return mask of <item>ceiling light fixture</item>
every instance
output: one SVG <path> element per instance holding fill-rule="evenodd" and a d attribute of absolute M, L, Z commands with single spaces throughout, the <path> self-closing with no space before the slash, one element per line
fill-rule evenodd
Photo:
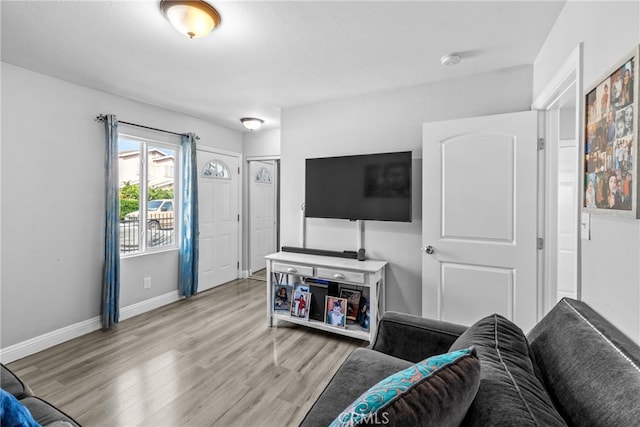
<path fill-rule="evenodd" d="M 204 1 L 200 0 L 161 0 L 160 5 L 161 11 L 168 21 L 181 33 L 192 39 L 202 37 L 207 35 L 220 24 L 221 20 L 219 13 L 210 5 Z"/>
<path fill-rule="evenodd" d="M 264 122 L 264 120 L 257 118 L 247 117 L 239 119 L 244 126 L 246 128 L 252 131 L 256 130 L 260 128 Z"/>
<path fill-rule="evenodd" d="M 452 66 L 458 64 L 461 60 L 461 55 L 459 54 L 448 54 L 450 55 L 445 55 L 441 57 L 440 62 L 441 60 L 442 65 L 448 66 Z"/>

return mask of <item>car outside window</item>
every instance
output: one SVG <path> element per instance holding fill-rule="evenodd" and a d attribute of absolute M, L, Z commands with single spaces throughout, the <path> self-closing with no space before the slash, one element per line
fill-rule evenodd
<path fill-rule="evenodd" d="M 177 247 L 176 226 L 178 222 L 174 209 L 177 184 L 177 178 L 174 172 L 179 152 L 178 146 L 120 134 L 119 139 L 119 169 L 121 217 L 120 232 L 120 255 L 129 255 L 150 252 Z"/>

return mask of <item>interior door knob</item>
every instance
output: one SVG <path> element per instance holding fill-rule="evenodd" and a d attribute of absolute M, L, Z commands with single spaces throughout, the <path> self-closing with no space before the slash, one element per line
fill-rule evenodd
<path fill-rule="evenodd" d="M 424 250 L 427 254 L 433 254 L 435 250 L 434 250 L 433 246 L 429 245 L 420 249 Z"/>

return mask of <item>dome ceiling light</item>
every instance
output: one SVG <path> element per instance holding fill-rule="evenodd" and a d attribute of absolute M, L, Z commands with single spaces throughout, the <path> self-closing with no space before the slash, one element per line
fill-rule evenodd
<path fill-rule="evenodd" d="M 220 24 L 221 20 L 220 16 L 216 9 L 204 1 L 200 0 L 161 0 L 160 5 L 161 11 L 168 21 L 181 33 L 192 39 L 202 37 L 207 35 Z"/>
<path fill-rule="evenodd" d="M 264 122 L 264 120 L 257 118 L 247 117 L 239 119 L 244 126 L 246 128 L 252 131 L 256 130 L 260 128 Z"/>
<path fill-rule="evenodd" d="M 449 66 L 453 66 L 458 64 L 461 60 L 461 55 L 459 54 L 449 54 L 441 57 L 441 61 L 442 65 Z"/>

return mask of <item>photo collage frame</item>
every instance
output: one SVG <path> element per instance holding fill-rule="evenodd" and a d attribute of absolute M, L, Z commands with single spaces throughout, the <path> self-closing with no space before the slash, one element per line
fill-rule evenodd
<path fill-rule="evenodd" d="M 586 91 L 585 98 L 584 178 L 583 209 L 590 212 L 611 213 L 634 218 L 640 218 L 638 199 L 637 161 L 638 155 L 638 48 L 638 46 L 618 63 L 613 66 L 597 83 Z"/>

